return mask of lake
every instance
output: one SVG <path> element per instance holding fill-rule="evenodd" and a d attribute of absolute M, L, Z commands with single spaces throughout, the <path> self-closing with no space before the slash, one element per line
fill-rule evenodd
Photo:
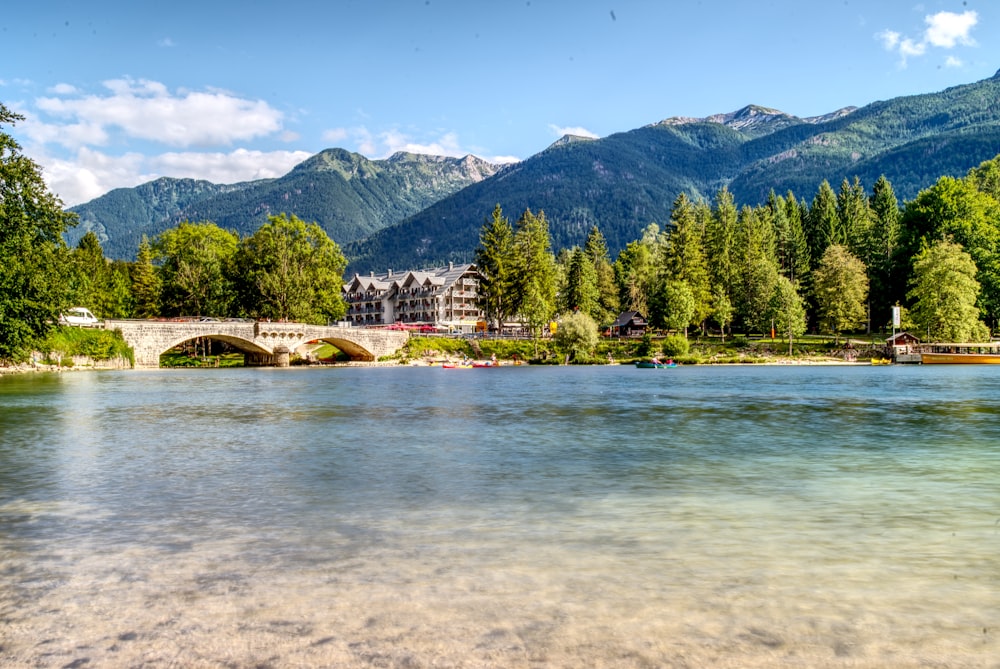
<path fill-rule="evenodd" d="M 460 370 L 410 367 L 166 370 L 21 375 L 0 378 L 0 666 L 21 667 L 998 667 L 1000 646 L 1000 369 L 983 367 L 737 366 L 639 370 L 628 366 L 522 367 Z"/>

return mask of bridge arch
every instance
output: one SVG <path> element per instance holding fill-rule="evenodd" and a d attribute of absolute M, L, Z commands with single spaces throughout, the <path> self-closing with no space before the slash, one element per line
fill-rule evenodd
<path fill-rule="evenodd" d="M 352 360 L 369 361 L 394 353 L 406 343 L 408 336 L 406 332 L 367 329 L 355 327 L 321 326 L 303 324 L 235 321 L 209 322 L 174 322 L 131 320 L 110 320 L 104 322 L 104 329 L 120 331 L 128 344 L 134 348 L 136 367 L 158 367 L 160 355 L 180 344 L 200 337 L 226 342 L 245 353 L 247 365 L 287 365 L 289 354 L 310 341 L 325 341 L 347 354 Z"/>

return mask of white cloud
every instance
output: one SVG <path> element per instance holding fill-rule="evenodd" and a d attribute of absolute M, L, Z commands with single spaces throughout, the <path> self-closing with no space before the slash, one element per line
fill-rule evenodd
<path fill-rule="evenodd" d="M 63 83 L 59 83 L 54 86 L 50 89 L 50 92 L 56 95 L 72 95 L 77 93 L 78 89 L 70 84 Z"/>
<path fill-rule="evenodd" d="M 971 35 L 971 31 L 978 23 L 978 13 L 970 10 L 960 14 L 944 11 L 925 16 L 924 20 L 927 27 L 919 39 L 904 37 L 898 32 L 887 29 L 878 33 L 874 36 L 880 40 L 887 51 L 898 52 L 901 66 L 905 67 L 909 58 L 921 56 L 927 52 L 928 46 L 944 49 L 952 49 L 958 46 L 975 46 L 976 42 Z M 950 55 L 945 64 L 950 67 L 960 66 L 962 61 Z"/>
<path fill-rule="evenodd" d="M 964 64 L 962 60 L 953 56 L 948 56 L 945 62 L 945 67 L 962 67 Z"/>
<path fill-rule="evenodd" d="M 48 156 L 32 156 L 43 168 L 43 176 L 51 191 L 59 196 L 68 207 L 88 201 L 116 188 L 133 187 L 160 177 L 204 179 L 216 183 L 230 183 L 282 176 L 312 154 L 304 151 L 280 151 L 268 152 L 239 149 L 227 153 L 217 152 L 174 152 L 148 156 L 133 152 L 115 156 L 83 147 L 70 160 Z"/>
<path fill-rule="evenodd" d="M 578 127 L 560 127 L 550 123 L 549 127 L 557 137 L 562 137 L 566 135 L 570 135 L 582 137 L 586 137 L 594 139 L 598 139 L 600 136 L 585 128 L 577 126 Z"/>
<path fill-rule="evenodd" d="M 978 22 L 978 14 L 974 11 L 967 11 L 961 14 L 943 11 L 925 18 L 928 27 L 925 34 L 926 41 L 933 46 L 944 48 L 953 48 L 956 44 L 971 45 L 975 44 L 969 33 Z"/>
<path fill-rule="evenodd" d="M 282 114 L 261 100 L 248 100 L 223 91 L 181 91 L 173 94 L 162 83 L 145 80 L 118 79 L 104 82 L 111 95 L 90 95 L 66 98 L 38 98 L 36 107 L 49 116 L 99 130 L 91 141 L 72 135 L 54 141 L 76 148 L 82 144 L 101 145 L 106 143 L 112 131 L 120 131 L 130 138 L 141 139 L 178 147 L 226 145 L 272 134 L 281 130 Z"/>
<path fill-rule="evenodd" d="M 157 41 L 158 46 L 166 48 L 174 47 L 175 45 L 174 41 L 170 37 L 165 37 Z"/>
<path fill-rule="evenodd" d="M 478 152 L 461 144 L 458 135 L 452 131 L 442 131 L 423 140 L 417 139 L 396 128 L 375 133 L 363 125 L 350 128 L 337 128 L 326 130 L 322 136 L 323 140 L 335 146 L 356 152 L 373 159 L 384 159 L 398 152 L 454 157 L 463 157 Z M 504 157 L 504 162 L 517 162 L 517 158 Z"/>
<path fill-rule="evenodd" d="M 882 41 L 885 49 L 891 51 L 899 44 L 901 38 L 901 34 L 895 31 L 886 29 L 877 34 L 876 37 Z"/>

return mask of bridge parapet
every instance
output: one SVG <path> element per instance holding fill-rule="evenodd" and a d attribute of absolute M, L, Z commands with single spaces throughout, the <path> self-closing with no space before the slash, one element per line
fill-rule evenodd
<path fill-rule="evenodd" d="M 296 323 L 231 321 L 215 322 L 183 322 L 140 320 L 107 320 L 103 327 L 109 330 L 119 330 L 128 344 L 134 349 L 136 367 L 158 367 L 161 354 L 186 341 L 200 337 L 224 341 L 243 351 L 248 365 L 288 365 L 288 356 L 305 343 L 322 340 L 330 343 L 345 353 L 353 360 L 371 361 L 395 353 L 407 342 L 407 332 L 368 329 L 355 327 L 321 326 Z"/>

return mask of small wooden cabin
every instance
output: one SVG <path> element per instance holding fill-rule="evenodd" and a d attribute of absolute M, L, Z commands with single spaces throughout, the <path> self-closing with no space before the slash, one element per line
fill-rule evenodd
<path fill-rule="evenodd" d="M 611 325 L 608 333 L 611 336 L 624 337 L 640 337 L 644 335 L 648 327 L 648 323 L 642 314 L 636 311 L 628 311 L 620 314 L 617 318 Z"/>
<path fill-rule="evenodd" d="M 886 346 L 893 349 L 903 349 L 904 352 L 909 350 L 914 346 L 919 344 L 920 340 L 915 336 L 907 332 L 900 332 L 886 339 Z"/>

